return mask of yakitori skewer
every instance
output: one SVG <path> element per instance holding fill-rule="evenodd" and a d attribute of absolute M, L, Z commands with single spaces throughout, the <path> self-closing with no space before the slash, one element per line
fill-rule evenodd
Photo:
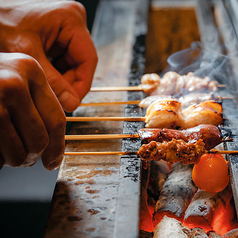
<path fill-rule="evenodd" d="M 142 91 L 144 90 L 143 85 L 139 84 L 141 85 L 135 86 L 126 86 L 110 87 L 91 87 L 90 91 L 93 92 L 98 92 L 113 91 Z"/>
<path fill-rule="evenodd" d="M 101 92 L 118 91 L 141 91 L 145 92 L 147 89 L 147 87 L 145 87 L 141 84 L 137 86 L 121 86 L 115 87 L 117 86 L 113 87 L 91 87 L 90 91 L 93 92 Z M 227 86 L 224 84 L 218 84 L 217 87 L 219 88 L 223 88 Z"/>
<path fill-rule="evenodd" d="M 213 148 L 219 144 L 228 141 L 232 141 L 231 135 L 223 135 L 219 128 L 213 125 L 202 125 L 202 124 L 195 127 L 184 130 L 164 129 L 166 128 L 160 129 L 140 129 L 137 134 L 105 134 L 99 135 L 101 134 L 91 135 L 66 135 L 65 138 L 67 140 L 79 140 L 112 139 L 135 138 L 140 138 L 142 143 L 143 144 L 147 144 L 152 141 L 161 142 L 166 141 L 170 141 L 173 139 L 177 139 L 177 140 L 181 139 L 186 142 L 193 142 L 196 140 L 202 139 L 205 145 L 205 150 L 209 150 Z"/>
<path fill-rule="evenodd" d="M 116 139 L 133 138 L 140 138 L 139 134 L 97 134 L 95 135 L 65 135 L 65 140 L 95 140 L 100 139 L 98 140 L 105 139 Z"/>
<path fill-rule="evenodd" d="M 80 106 L 105 106 L 114 105 L 118 105 L 133 104 L 137 105 L 142 101 L 140 100 L 136 100 L 132 101 L 127 101 L 115 102 L 117 101 L 113 102 L 105 102 L 89 103 L 81 103 Z"/>
<path fill-rule="evenodd" d="M 195 75 L 191 72 L 186 75 L 179 75 L 178 73 L 170 71 L 165 74 L 161 79 L 157 73 L 147 74 L 143 75 L 141 79 L 141 84 L 137 86 L 115 87 L 92 87 L 90 91 L 98 92 L 111 91 L 142 91 L 148 95 L 153 94 L 159 95 L 163 94 L 170 95 L 178 95 L 191 92 L 205 90 L 213 91 L 217 91 L 217 88 L 222 87 L 227 87 L 223 84 L 218 84 L 218 82 L 210 79 L 209 77 L 201 78 Z"/>
<path fill-rule="evenodd" d="M 144 117 L 66 117 L 66 120 L 69 122 L 79 122 L 96 121 L 144 121 L 147 119 Z"/>
<path fill-rule="evenodd" d="M 138 151 L 99 151 L 89 152 L 85 152 L 79 151 L 81 152 L 76 151 L 74 152 L 66 152 L 63 154 L 67 156 L 72 155 L 137 155 L 139 154 Z M 206 153 L 211 153 L 228 154 L 238 154 L 238 151 L 236 150 L 232 150 L 228 151 L 224 150 L 212 150 L 210 151 L 206 151 Z"/>
<path fill-rule="evenodd" d="M 116 102 L 118 101 L 112 102 L 103 102 L 87 103 L 81 103 L 80 106 L 85 106 L 83 107 L 92 106 L 102 106 L 119 105 L 123 105 L 130 104 L 139 105 L 140 107 L 140 103 L 144 101 L 144 99 L 140 100 L 138 100 L 124 101 L 118 102 L 120 101 Z M 233 97 L 221 97 L 221 100 L 233 99 Z M 180 101 L 179 98 L 178 101 Z M 151 97 L 153 97 L 152 95 Z M 154 102 L 153 100 L 152 102 Z"/>
<path fill-rule="evenodd" d="M 173 99 L 163 99 L 165 100 L 160 100 L 153 103 L 147 108 L 145 117 L 67 117 L 67 121 L 81 122 L 92 121 L 141 121 L 146 123 L 145 127 L 152 128 L 161 128 L 184 129 L 194 127 L 200 124 L 206 124 L 221 125 L 223 121 L 223 112 L 222 105 L 216 101 L 210 100 L 193 105 L 192 105 L 182 110 L 182 104 L 178 101 Z"/>

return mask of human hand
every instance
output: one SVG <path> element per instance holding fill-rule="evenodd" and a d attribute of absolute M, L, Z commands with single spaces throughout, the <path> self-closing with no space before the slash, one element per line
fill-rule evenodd
<path fill-rule="evenodd" d="M 85 95 L 87 94 L 90 89 L 94 72 L 97 64 L 97 54 L 89 32 L 86 25 L 86 13 L 82 4 L 72 1 L 52 1 L 48 2 L 8 3 L 3 2 L 0 7 L 0 51 L 5 52 L 19 52 L 27 54 L 35 58 L 41 65 L 45 72 L 47 80 L 58 98 L 64 110 L 70 112 L 76 109 Z"/>
<path fill-rule="evenodd" d="M 50 170 L 57 168 L 62 161 L 63 157 L 65 140 L 64 140 L 66 120 L 64 112 L 60 104 L 48 83 L 41 67 L 35 59 L 27 55 L 18 53 L 0 53 L 0 120 L 1 124 L 0 129 L 0 169 L 4 165 L 15 167 L 25 167 L 32 166 L 41 157 L 44 167 Z"/>

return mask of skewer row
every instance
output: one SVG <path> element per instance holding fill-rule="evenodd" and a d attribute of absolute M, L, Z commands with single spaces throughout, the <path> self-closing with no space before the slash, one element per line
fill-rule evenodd
<path fill-rule="evenodd" d="M 72 155 L 138 155 L 138 151 L 107 151 L 105 152 L 65 152 L 66 157 L 67 156 Z M 218 150 L 220 151 L 214 150 L 215 151 L 211 150 L 212 151 L 207 151 L 207 153 L 211 153 L 226 154 L 238 154 L 238 151 L 234 150 L 235 151 Z"/>
<path fill-rule="evenodd" d="M 174 72 L 170 72 L 166 74 L 168 78 L 162 79 L 157 75 L 155 81 L 152 75 L 152 79 L 150 74 L 150 76 L 142 77 L 142 84 L 138 86 L 128 87 L 92 87 L 90 91 L 94 92 L 113 91 L 144 91 L 144 88 L 152 86 L 153 90 L 160 86 L 163 80 L 168 80 L 175 79 L 177 83 L 178 74 Z M 146 119 L 148 119 L 148 114 L 147 117 L 100 117 L 67 117 L 67 121 L 75 122 L 86 121 L 141 121 L 146 122 Z M 114 135 L 110 135 L 108 138 L 108 135 L 70 135 L 65 137 L 66 140 L 80 140 L 97 139 L 130 138 L 139 138 L 138 134 L 131 135 L 131 134 L 127 135 L 123 134 L 118 134 Z M 122 152 L 112 152 L 65 152 L 65 155 L 106 155 L 110 154 L 111 155 L 115 154 L 116 155 L 138 155 L 138 152 L 128 152 L 130 151 Z M 135 100 L 137 101 L 117 102 L 108 102 L 81 104 L 81 106 L 95 106 L 128 104 L 139 104 L 142 100 Z M 216 151 L 216 153 L 221 153 L 226 154 L 237 153 L 237 151 Z M 209 82 L 207 87 L 213 86 L 220 87 L 227 87 L 225 85 L 218 84 L 214 82 L 209 86 Z M 192 77 L 196 77 L 191 73 L 184 77 L 185 81 Z M 143 80 L 146 83 L 143 86 Z M 227 99 L 224 96 L 223 99 Z M 214 83 L 217 85 L 212 85 Z"/>

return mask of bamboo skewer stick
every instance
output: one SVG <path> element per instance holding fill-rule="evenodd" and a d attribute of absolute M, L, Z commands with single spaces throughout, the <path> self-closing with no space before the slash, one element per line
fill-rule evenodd
<path fill-rule="evenodd" d="M 95 121 L 140 121 L 144 122 L 146 118 L 144 117 L 66 117 L 66 121 L 71 122 L 78 122 Z"/>
<path fill-rule="evenodd" d="M 140 138 L 139 134 L 96 134 L 94 135 L 65 135 L 65 140 L 89 140 L 106 139 L 116 139 L 133 138 Z M 222 142 L 228 142 L 232 141 L 232 138 L 228 138 L 226 139 L 222 139 Z"/>
<path fill-rule="evenodd" d="M 142 85 L 137 85 L 139 86 L 126 86 L 110 87 L 91 87 L 90 91 L 93 92 L 97 92 L 112 91 L 142 91 L 143 89 Z"/>
<path fill-rule="evenodd" d="M 138 104 L 143 100 L 136 100 L 132 101 L 128 101 L 114 102 L 106 102 L 90 103 L 82 103 L 78 106 L 101 106 L 116 105 L 132 104 Z M 222 97 L 222 99 L 233 99 L 233 97 Z"/>
<path fill-rule="evenodd" d="M 65 152 L 66 157 L 68 155 L 137 155 L 138 153 L 139 152 L 131 151 L 133 152 L 126 151 L 122 152 L 124 151 L 107 151 L 103 152 Z"/>
<path fill-rule="evenodd" d="M 67 156 L 72 155 L 138 155 L 138 152 L 136 151 L 108 151 L 104 152 L 65 152 L 66 157 Z M 231 151 L 219 150 L 221 151 L 214 150 L 210 150 L 212 151 L 208 151 L 207 153 L 211 153 L 228 154 L 238 154 L 238 151 Z"/>
<path fill-rule="evenodd" d="M 99 134 L 101 135 L 97 134 L 99 135 L 65 135 L 65 140 L 87 140 L 104 139 L 116 139 L 133 138 L 140 138 L 139 134 Z"/>
<path fill-rule="evenodd" d="M 108 91 L 106 92 L 111 91 L 143 91 L 144 89 L 143 85 L 141 84 L 137 86 L 126 86 L 110 87 L 91 87 L 90 91 L 93 92 L 103 92 Z M 223 88 L 227 86 L 224 84 L 218 84 L 217 87 L 220 87 Z"/>
<path fill-rule="evenodd" d="M 116 105 L 131 104 L 138 104 L 142 101 L 140 100 L 137 100 L 133 101 L 129 101 L 113 102 L 106 102 L 90 103 L 82 103 L 78 106 L 103 106 L 112 105 Z"/>

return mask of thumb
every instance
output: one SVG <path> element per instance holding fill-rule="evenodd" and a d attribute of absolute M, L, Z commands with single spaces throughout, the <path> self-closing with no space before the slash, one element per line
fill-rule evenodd
<path fill-rule="evenodd" d="M 44 71 L 48 82 L 57 97 L 63 108 L 66 112 L 71 112 L 73 111 L 79 106 L 80 100 L 75 90 L 71 84 L 65 80 L 58 70 L 56 70 L 52 64 L 50 62 L 45 56 L 43 56 L 38 60 Z"/>

